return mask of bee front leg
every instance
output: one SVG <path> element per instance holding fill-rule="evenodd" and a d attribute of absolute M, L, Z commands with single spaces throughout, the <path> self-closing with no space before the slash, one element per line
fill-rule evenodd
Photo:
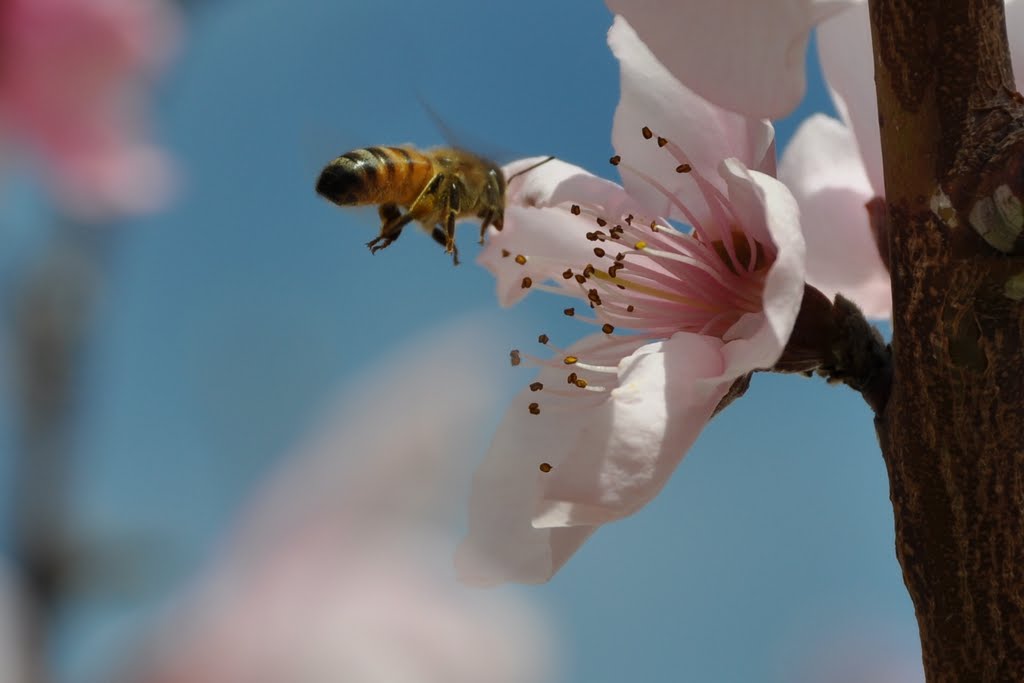
<path fill-rule="evenodd" d="M 409 212 L 403 215 L 398 205 L 391 203 L 380 205 L 378 212 L 382 222 L 381 233 L 367 244 L 373 254 L 386 247 L 399 238 L 403 228 L 414 218 Z"/>
<path fill-rule="evenodd" d="M 489 173 L 488 181 L 485 187 L 484 194 L 485 208 L 479 216 L 482 220 L 480 231 L 480 239 L 479 244 L 484 245 L 486 228 L 492 225 L 499 231 L 503 228 L 503 219 L 504 201 L 501 182 L 496 172 L 493 168 Z"/>

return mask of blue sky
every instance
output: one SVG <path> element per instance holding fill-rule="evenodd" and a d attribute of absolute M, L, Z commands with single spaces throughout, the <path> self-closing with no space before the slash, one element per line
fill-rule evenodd
<path fill-rule="evenodd" d="M 140 615 L 198 568 L 250 488 L 312 424 L 347 380 L 400 342 L 467 313 L 497 309 L 492 278 L 471 261 L 477 248 L 467 229 L 460 235 L 464 264 L 457 269 L 426 235 L 412 233 L 374 257 L 362 245 L 377 233 L 374 211 L 343 211 L 314 196 L 313 184 L 321 165 L 343 151 L 370 144 L 444 142 L 416 98 L 421 95 L 470 143 L 506 158 L 550 153 L 613 178 L 609 129 L 618 94 L 618 72 L 603 38 L 612 18 L 601 2 L 522 0 L 516 3 L 286 0 L 208 3 L 191 14 L 183 52 L 158 92 L 156 132 L 178 161 L 183 182 L 177 201 L 163 213 L 111 227 L 88 351 L 76 427 L 76 513 L 84 529 L 102 536 L 150 538 L 153 576 L 119 596 L 79 600 L 69 612 L 60 640 L 60 664 L 67 682 L 101 670 L 104 659 Z M 746 396 L 712 421 L 658 500 L 630 519 L 601 529 L 550 584 L 523 590 L 547 605 L 563 628 L 568 682 L 656 681 L 810 683 L 815 660 L 832 657 L 915 657 L 917 642 L 913 613 L 894 554 L 887 480 L 867 407 L 851 391 L 797 376 L 758 375 Z M 538 294 L 498 315 L 510 331 L 507 347 L 493 349 L 495 364 L 506 364 L 508 348 L 528 344 L 540 330 L 567 341 L 586 331 L 561 315 L 563 302 Z M 796 117 L 831 107 L 815 74 L 811 93 Z M 505 371 L 503 389 L 509 398 L 528 377 Z M 788 120 L 778 126 L 780 150 L 796 126 Z"/>

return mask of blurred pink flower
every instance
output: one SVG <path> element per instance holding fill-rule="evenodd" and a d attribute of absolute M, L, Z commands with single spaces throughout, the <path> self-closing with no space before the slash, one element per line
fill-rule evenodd
<path fill-rule="evenodd" d="M 653 56 L 625 21 L 617 17 L 608 41 L 621 66 L 621 96 L 612 133 L 624 188 L 560 161 L 547 162 L 512 182 L 503 231 L 493 232 L 479 260 L 496 276 L 500 301 L 508 306 L 535 288 L 574 297 L 592 308 L 601 331 L 542 361 L 540 377 L 513 402 L 473 483 L 468 534 L 456 561 L 462 579 L 474 583 L 546 581 L 599 525 L 632 514 L 657 494 L 737 377 L 775 364 L 792 330 L 804 290 L 803 244 L 796 204 L 784 186 L 768 174 L 775 167 L 771 124 L 719 110 L 682 86 Z M 508 175 L 536 161 L 526 159 L 507 169 Z M 669 220 L 689 223 L 693 232 L 679 231 Z M 636 333 L 619 336 L 621 327 Z"/>
<path fill-rule="evenodd" d="M 110 213 L 147 211 L 163 202 L 169 187 L 169 166 L 162 152 L 146 140 L 145 92 L 150 78 L 167 57 L 177 32 L 177 17 L 163 0 L 6 0 L 0 4 L 0 133 L 5 154 L 35 152 L 42 158 L 61 202 L 72 212 L 83 218 L 99 218 Z"/>
<path fill-rule="evenodd" d="M 823 71 L 841 121 L 819 114 L 808 118 L 797 131 L 783 155 L 778 176 L 788 185 L 801 206 L 808 254 L 808 282 L 830 297 L 839 291 L 859 305 L 869 318 L 888 318 L 891 314 L 891 287 L 888 271 L 878 253 L 865 204 L 874 197 L 884 197 L 884 182 L 867 2 L 863 2 L 821 23 L 818 28 L 819 53 Z M 1006 2 L 1007 29 L 1018 89 L 1024 89 L 1024 1 Z"/>
<path fill-rule="evenodd" d="M 483 351 L 494 342 L 478 333 L 488 325 L 478 319 L 415 343 L 363 377 L 340 407 L 329 414 L 328 427 L 283 466 L 246 515 L 240 532 L 194 591 L 175 606 L 156 635 L 143 648 L 123 681 L 138 683 L 241 683 L 297 681 L 385 681 L 392 683 L 542 683 L 551 680 L 551 638 L 546 624 L 531 606 L 507 594 L 485 594 L 459 585 L 452 576 L 450 527 L 464 497 L 476 425 L 485 422 L 495 399 Z"/>
<path fill-rule="evenodd" d="M 606 0 L 610 9 L 628 20 L 653 53 L 681 83 L 714 104 L 753 116 L 780 118 L 792 112 L 802 98 L 806 89 L 805 60 L 810 28 L 859 0 L 722 0 L 681 2 L 673 0 Z"/>

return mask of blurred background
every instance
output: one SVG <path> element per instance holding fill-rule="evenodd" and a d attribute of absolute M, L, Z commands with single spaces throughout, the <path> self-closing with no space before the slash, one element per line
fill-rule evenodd
<path fill-rule="evenodd" d="M 599 0 L 563 2 L 195 0 L 8 0 L 0 4 L 0 353 L 0 540 L 5 560 L 0 583 L 0 674 L 4 683 L 359 681 L 329 671 L 218 675 L 206 659 L 235 653 L 228 645 L 200 656 L 168 634 L 203 633 L 221 618 L 229 634 L 279 619 L 303 638 L 343 650 L 363 635 L 358 617 L 320 628 L 316 610 L 346 610 L 385 566 L 408 568 L 397 581 L 451 610 L 452 639 L 491 623 L 499 647 L 466 645 L 501 661 L 531 661 L 516 680 L 601 683 L 624 680 L 795 683 L 921 681 L 916 626 L 895 556 L 887 482 L 868 409 L 853 392 L 797 376 L 757 375 L 749 392 L 711 423 L 661 496 L 634 517 L 601 529 L 548 585 L 480 593 L 454 586 L 446 553 L 461 533 L 465 487 L 504 406 L 531 375 L 508 367 L 508 352 L 547 332 L 557 344 L 577 339 L 584 329 L 562 315 L 563 302 L 539 293 L 513 309 L 498 311 L 491 276 L 473 262 L 476 238 L 463 228 L 459 268 L 419 230 L 375 256 L 363 244 L 378 233 L 375 210 L 340 210 L 313 194 L 318 170 L 334 156 L 365 145 L 446 142 L 417 98 L 427 101 L 464 144 L 502 160 L 549 153 L 612 178 L 610 134 L 619 74 L 604 38 L 612 17 Z M 305 479 L 291 473 L 302 462 L 372 463 L 382 452 L 440 453 L 432 462 L 453 476 L 421 507 L 410 507 L 416 537 L 440 540 L 378 555 L 352 527 L 382 515 L 353 492 L 381 487 L 381 500 L 408 501 L 410 470 L 399 464 L 381 474 L 341 466 Z M 397 432 L 437 414 L 433 403 L 454 395 L 445 432 L 387 449 L 357 430 L 383 413 Z M 798 113 L 777 125 L 780 151 L 803 116 L 832 109 L 810 50 L 811 91 Z M 38 123 L 51 94 L 32 89 L 57 77 L 69 120 Z M 301 606 L 263 613 L 226 614 L 276 591 Z M 310 546 L 322 584 L 273 562 L 304 555 Z M 247 640 L 250 654 L 290 640 L 276 631 Z M 96 97 L 104 79 L 129 81 L 130 90 Z M 462 680 L 376 673 L 364 680 Z M 234 603 L 210 585 L 245 585 Z M 414 375 L 420 394 L 405 392 L 404 378 Z M 291 595 L 288 580 L 303 584 L 309 594 Z"/>

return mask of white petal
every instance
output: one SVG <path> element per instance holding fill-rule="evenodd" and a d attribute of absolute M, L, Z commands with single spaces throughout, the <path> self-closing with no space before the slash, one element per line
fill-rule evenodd
<path fill-rule="evenodd" d="M 543 391 L 533 392 L 527 389 L 514 399 L 495 435 L 487 456 L 475 472 L 470 499 L 467 536 L 456 554 L 456 568 L 461 581 L 477 585 L 490 585 L 507 581 L 538 583 L 548 580 L 595 530 L 593 526 L 553 529 L 536 529 L 531 523 L 542 489 L 553 472 L 545 473 L 539 469 L 542 462 L 557 466 L 576 446 L 580 434 L 589 428 L 593 412 L 576 406 L 571 409 L 548 408 Z M 545 367 L 538 378 L 549 390 L 565 387 L 567 372 L 560 367 Z M 607 336 L 598 333 L 578 342 L 567 351 L 582 354 L 588 349 L 607 344 Z M 620 353 L 627 355 L 645 342 L 638 338 L 635 344 L 623 346 Z M 534 401 L 542 403 L 540 415 L 531 415 L 527 406 Z M 589 397 L 581 390 L 581 397 L 585 402 Z"/>
<path fill-rule="evenodd" d="M 602 404 L 589 411 L 586 421 L 561 426 L 560 452 L 547 456 L 554 469 L 543 478 L 545 486 L 532 524 L 538 528 L 598 525 L 630 515 L 647 503 L 661 490 L 710 417 L 731 382 L 720 379 L 723 368 L 720 339 L 689 333 L 678 333 L 668 340 L 643 346 L 619 364 L 619 385 Z"/>
<path fill-rule="evenodd" d="M 593 245 L 584 235 L 598 228 L 593 217 L 572 214 L 568 208 L 572 203 L 585 204 L 599 207 L 615 220 L 635 206 L 621 187 L 610 181 L 594 176 L 581 168 L 559 160 L 553 160 L 518 177 L 509 184 L 503 231 L 491 230 L 478 261 L 496 277 L 499 302 L 504 306 L 510 306 L 524 297 L 531 290 L 523 287 L 523 278 L 528 277 L 536 284 L 548 279 L 562 284 L 562 272 L 569 268 L 579 271 L 593 259 Z M 504 169 L 507 177 L 541 159 L 537 158 L 520 161 Z M 516 256 L 526 257 L 526 264 L 516 262 Z"/>
<path fill-rule="evenodd" d="M 884 196 L 884 181 L 874 75 L 874 64 L 867 2 L 862 2 L 821 23 L 818 29 L 819 52 L 823 71 L 840 115 L 853 132 L 872 190 L 872 196 Z"/>
<path fill-rule="evenodd" d="M 801 220 L 807 245 L 807 282 L 831 298 L 839 292 L 856 303 L 869 318 L 886 319 L 891 315 L 890 278 L 876 247 L 865 204 L 875 195 L 851 131 L 841 123 L 824 115 L 815 115 L 805 121 L 797 131 L 784 153 L 780 167 L 780 179 L 790 188 L 801 208 Z"/>
<path fill-rule="evenodd" d="M 739 215 L 742 228 L 757 239 L 766 234 L 775 251 L 775 258 L 766 278 L 762 297 L 763 309 L 760 313 L 747 316 L 725 336 L 728 341 L 723 351 L 727 365 L 725 375 L 733 379 L 754 369 L 769 368 L 777 361 L 791 334 L 801 303 L 804 289 L 806 256 L 798 204 L 786 186 L 776 179 L 756 171 L 749 171 L 735 160 L 727 160 L 720 169 L 729 186 L 729 200 Z"/>
<path fill-rule="evenodd" d="M 725 108 L 759 117 L 780 118 L 791 112 L 803 97 L 805 86 L 805 57 L 809 31 L 818 22 L 849 5 L 853 0 L 718 0 L 714 2 L 680 2 L 676 0 L 606 0 L 610 9 L 626 18 L 654 54 L 678 79 L 703 97 Z"/>
<path fill-rule="evenodd" d="M 628 167 L 633 167 L 654 178 L 701 218 L 706 215 L 702 195 L 692 177 L 674 171 L 683 161 L 672 154 L 669 148 L 659 147 L 655 139 L 645 139 L 640 131 L 646 126 L 657 136 L 666 138 L 682 149 L 687 162 L 724 190 L 714 171 L 723 158 L 738 157 L 749 167 L 770 169 L 774 163 L 773 130 L 769 122 L 739 115 L 714 106 L 685 87 L 659 63 L 629 25 L 618 16 L 608 34 L 609 44 L 621 66 L 621 94 L 613 125 L 613 144 L 623 160 L 623 183 L 632 196 L 649 208 L 649 213 L 685 220 L 685 216 L 677 209 L 673 209 L 666 196 L 647 181 L 630 172 Z"/>
<path fill-rule="evenodd" d="M 593 531 L 593 527 L 551 530 L 535 529 L 531 521 L 545 474 L 538 468 L 555 453 L 568 447 L 569 435 L 583 428 L 587 413 L 580 411 L 576 414 L 556 413 L 542 410 L 541 415 L 531 415 L 526 407 L 537 395 L 525 389 L 513 402 L 497 431 L 486 458 L 476 470 L 470 495 L 467 536 L 458 548 L 455 563 L 460 581 L 474 585 L 492 585 L 503 582 L 540 583 L 548 580 Z M 539 379 L 564 384 L 564 378 L 547 376 L 543 372 Z"/>

